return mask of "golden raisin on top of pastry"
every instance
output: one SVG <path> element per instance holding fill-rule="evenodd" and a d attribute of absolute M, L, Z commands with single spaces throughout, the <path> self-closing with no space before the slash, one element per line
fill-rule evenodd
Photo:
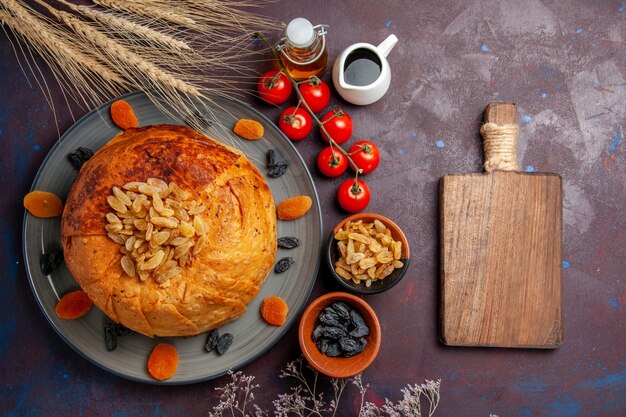
<path fill-rule="evenodd" d="M 112 211 L 106 214 L 107 223 L 105 227 L 109 238 L 120 245 L 120 251 L 123 255 L 120 261 L 121 267 L 128 276 L 137 276 L 144 282 L 150 275 L 159 283 L 179 275 L 184 267 L 191 262 L 208 244 L 208 227 L 202 214 L 207 208 L 202 202 L 191 198 L 192 194 L 182 189 L 174 182 L 167 183 L 159 178 L 148 178 L 146 182 L 129 182 L 120 187 L 112 186 L 112 194 L 107 197 L 107 201 Z"/>

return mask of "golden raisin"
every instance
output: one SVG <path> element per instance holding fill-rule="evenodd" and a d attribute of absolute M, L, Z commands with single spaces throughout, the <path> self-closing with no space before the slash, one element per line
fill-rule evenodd
<path fill-rule="evenodd" d="M 297 196 L 285 200 L 280 203 L 277 208 L 277 215 L 279 219 L 284 220 L 291 220 L 296 219 L 306 214 L 312 205 L 312 199 L 308 196 Z"/>

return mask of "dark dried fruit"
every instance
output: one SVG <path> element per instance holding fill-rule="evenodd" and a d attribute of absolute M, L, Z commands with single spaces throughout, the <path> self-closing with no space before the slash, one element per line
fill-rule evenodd
<path fill-rule="evenodd" d="M 318 340 L 314 339 L 315 342 L 316 340 L 316 345 L 319 351 L 322 353 L 326 354 L 327 351 L 329 346 L 329 343 L 327 339 L 320 339 Z"/>
<path fill-rule="evenodd" d="M 208 333 L 205 346 L 205 351 L 210 352 L 215 349 L 218 343 L 219 338 L 220 338 L 218 329 L 213 329 L 212 331 Z"/>
<path fill-rule="evenodd" d="M 276 163 L 279 163 L 286 160 L 278 149 L 271 149 L 267 152 L 266 159 L 266 166 L 268 169 L 273 167 Z"/>
<path fill-rule="evenodd" d="M 282 273 L 288 270 L 294 263 L 295 262 L 292 257 L 285 257 L 281 259 L 276 263 L 274 270 L 277 273 Z"/>
<path fill-rule="evenodd" d="M 321 338 L 323 337 L 323 327 L 325 326 L 319 325 L 314 329 L 312 336 L 312 340 L 316 342 Z"/>
<path fill-rule="evenodd" d="M 277 178 L 285 174 L 289 165 L 289 161 L 284 158 L 278 149 L 271 149 L 267 152 L 266 159 L 266 165 L 268 169 L 268 176 L 272 178 Z"/>
<path fill-rule="evenodd" d="M 300 244 L 300 240 L 295 237 L 280 237 L 282 238 L 278 238 L 278 246 L 279 248 L 288 249 L 293 249 L 299 246 Z"/>
<path fill-rule="evenodd" d="M 348 353 L 356 351 L 358 346 L 357 341 L 351 338 L 347 337 L 342 337 L 344 338 L 339 339 L 339 343 L 340 347 L 344 353 L 348 354 Z"/>
<path fill-rule="evenodd" d="M 339 340 L 339 345 L 345 357 L 350 357 L 362 352 L 367 344 L 366 338 L 357 339 L 347 338 L 343 338 Z"/>
<path fill-rule="evenodd" d="M 364 336 L 369 335 L 369 329 L 363 317 L 359 312 L 343 302 L 336 302 L 324 308 L 318 317 L 318 323 L 312 334 L 313 341 L 315 341 L 319 351 L 329 356 L 335 357 L 336 356 L 351 357 L 363 351 L 368 343 Z"/>
<path fill-rule="evenodd" d="M 366 338 L 364 337 L 360 338 L 357 341 L 359 345 L 358 348 L 360 353 L 361 352 L 364 350 L 368 343 Z"/>
<path fill-rule="evenodd" d="M 137 333 L 130 329 L 119 323 L 116 323 L 112 321 L 108 321 L 103 324 L 104 326 L 105 346 L 107 351 L 112 351 L 116 349 L 118 345 L 118 338 Z"/>
<path fill-rule="evenodd" d="M 369 335 L 369 329 L 362 316 L 362 315 L 355 310 L 350 310 L 350 320 L 354 328 L 350 333 L 351 337 L 358 338 Z"/>
<path fill-rule="evenodd" d="M 266 164 L 267 168 L 272 168 L 276 162 L 277 160 L 277 150 L 273 149 L 271 149 L 267 152 L 266 159 Z"/>
<path fill-rule="evenodd" d="M 280 177 L 286 173 L 287 169 L 289 166 L 289 161 L 286 160 L 275 163 L 268 171 L 268 176 L 272 178 L 276 178 Z"/>
<path fill-rule="evenodd" d="M 347 336 L 346 331 L 339 327 L 328 326 L 318 325 L 313 332 L 313 336 L 323 337 L 329 339 L 339 339 Z M 316 333 L 317 330 L 317 335 Z"/>
<path fill-rule="evenodd" d="M 195 129 L 207 129 L 214 125 L 212 121 L 208 119 L 207 115 L 200 112 L 196 110 L 185 119 L 185 124 Z"/>
<path fill-rule="evenodd" d="M 94 153 L 91 149 L 83 147 L 79 147 L 73 151 L 69 154 L 68 153 L 68 158 L 73 167 L 79 171 L 83 164 L 92 157 Z"/>
<path fill-rule="evenodd" d="M 339 317 L 346 320 L 350 318 L 350 314 L 351 308 L 346 304 L 342 302 L 335 302 L 329 307 L 331 308 L 336 312 Z"/>
<path fill-rule="evenodd" d="M 63 251 L 59 249 L 55 249 L 47 253 L 42 254 L 40 258 L 40 269 L 44 275 L 48 275 L 52 273 L 56 269 L 60 266 L 64 259 L 63 255 Z"/>
<path fill-rule="evenodd" d="M 219 355 L 224 355 L 231 345 L 233 341 L 233 335 L 229 333 L 226 333 L 220 337 L 219 338 L 216 345 L 216 350 Z"/>
<path fill-rule="evenodd" d="M 347 327 L 333 310 L 324 310 L 318 317 L 320 322 L 329 326 L 341 328 L 345 330 Z"/>
<path fill-rule="evenodd" d="M 118 337 L 121 337 L 134 334 L 136 333 L 135 331 L 128 328 L 120 323 L 115 323 L 115 332 Z"/>
<path fill-rule="evenodd" d="M 366 324 L 365 326 L 360 326 L 355 328 L 354 330 L 350 331 L 349 335 L 355 338 L 358 338 L 363 337 L 369 335 L 369 329 Z"/>
<path fill-rule="evenodd" d="M 118 344 L 116 328 L 116 323 L 112 322 L 107 322 L 104 324 L 104 328 L 105 346 L 106 350 L 110 352 L 115 350 L 117 348 Z"/>
<path fill-rule="evenodd" d="M 338 343 L 329 343 L 326 351 L 325 354 L 330 357 L 337 357 L 342 355 L 342 352 Z"/>

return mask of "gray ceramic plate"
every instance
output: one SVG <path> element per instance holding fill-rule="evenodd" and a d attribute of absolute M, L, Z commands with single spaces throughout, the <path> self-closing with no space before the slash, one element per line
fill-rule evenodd
<path fill-rule="evenodd" d="M 272 347 L 297 319 L 307 300 L 315 281 L 320 261 L 322 237 L 322 220 L 318 197 L 311 177 L 303 161 L 289 140 L 263 115 L 246 105 L 236 101 L 218 98 L 211 110 L 223 127 L 216 123 L 204 131 L 210 136 L 219 137 L 241 150 L 265 173 L 265 153 L 272 148 L 279 149 L 283 156 L 292 162 L 286 174 L 279 178 L 266 178 L 277 203 L 288 197 L 299 195 L 310 195 L 314 201 L 312 209 L 302 218 L 288 222 L 277 222 L 278 236 L 299 236 L 302 245 L 290 251 L 279 249 L 277 257 L 292 256 L 297 261 L 287 272 L 280 274 L 270 273 L 258 294 L 248 306 L 247 312 L 239 319 L 221 328 L 220 332 L 233 334 L 234 342 L 226 354 L 222 356 L 204 351 L 205 333 L 191 338 L 150 338 L 140 335 L 120 337 L 118 348 L 112 352 L 106 351 L 103 330 L 104 314 L 95 307 L 85 317 L 75 320 L 62 320 L 56 316 L 54 310 L 60 296 L 79 286 L 64 265 L 48 276 L 42 274 L 39 265 L 40 254 L 60 247 L 60 218 L 40 219 L 25 213 L 23 232 L 23 249 L 28 278 L 35 296 L 45 316 L 63 339 L 80 354 L 95 364 L 117 375 L 141 382 L 165 384 L 182 384 L 198 382 L 211 379 L 249 363 Z M 76 174 L 66 155 L 80 146 L 97 150 L 120 131 L 109 119 L 109 102 L 89 113 L 68 130 L 52 149 L 40 168 L 31 189 L 50 191 L 65 199 Z M 176 374 L 166 382 L 156 382 L 146 372 L 147 359 L 152 348 L 161 340 L 174 344 L 179 354 L 179 365 Z M 132 106 L 142 126 L 175 122 L 165 116 L 141 93 L 132 93 L 124 97 Z M 290 307 L 286 324 L 280 327 L 267 325 L 259 315 L 260 302 L 268 295 L 280 295 Z M 265 137 L 258 141 L 246 141 L 229 132 L 238 118 L 251 118 L 261 122 L 265 129 Z"/>

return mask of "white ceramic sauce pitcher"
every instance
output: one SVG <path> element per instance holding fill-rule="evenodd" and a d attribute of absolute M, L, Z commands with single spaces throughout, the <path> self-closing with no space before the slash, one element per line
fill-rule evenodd
<path fill-rule="evenodd" d="M 386 57 L 398 41 L 397 37 L 392 34 L 377 46 L 366 43 L 357 43 L 348 47 L 338 56 L 333 65 L 332 76 L 334 85 L 339 94 L 348 102 L 358 105 L 365 105 L 373 103 L 380 99 L 385 94 L 389 87 L 391 79 L 390 67 Z"/>

